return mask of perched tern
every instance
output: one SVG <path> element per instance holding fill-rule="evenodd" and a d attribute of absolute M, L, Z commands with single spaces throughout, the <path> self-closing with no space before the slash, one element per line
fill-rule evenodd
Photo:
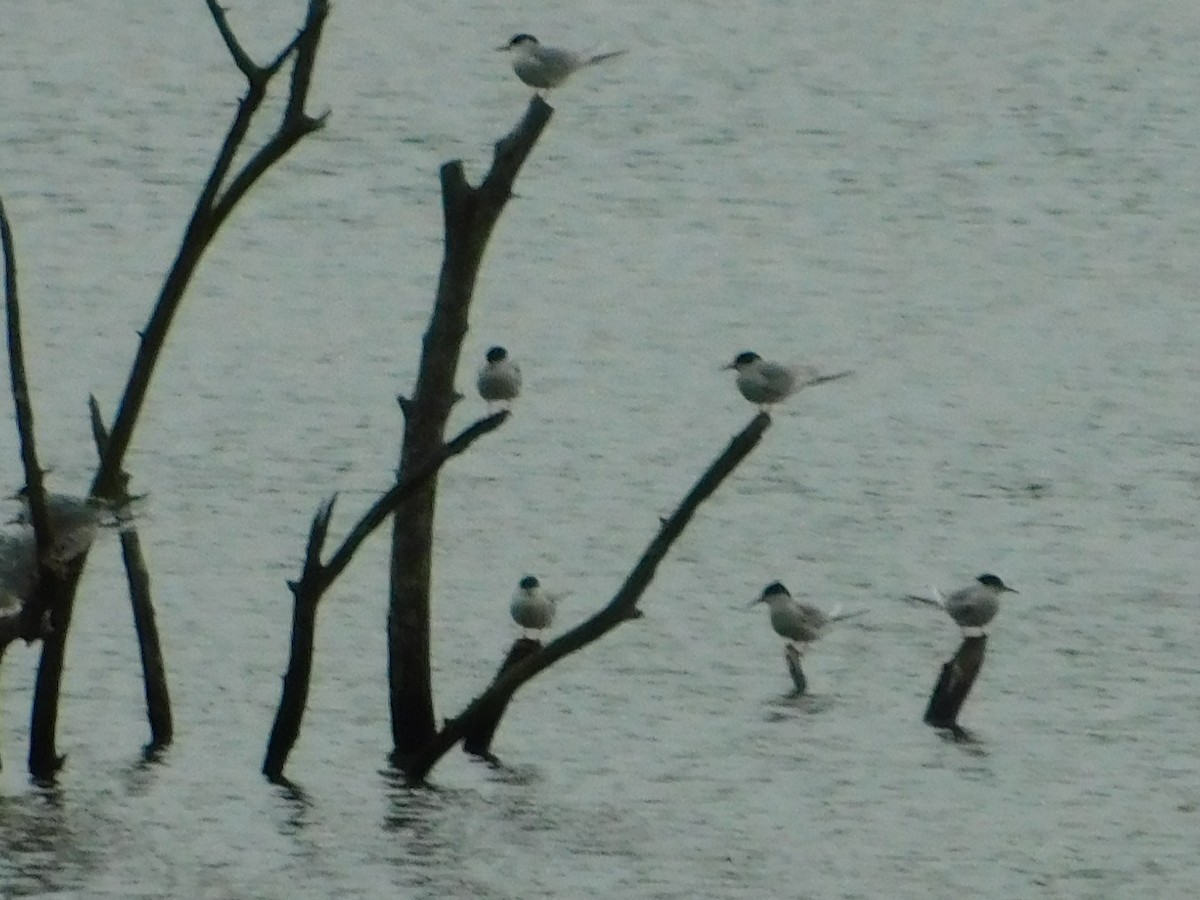
<path fill-rule="evenodd" d="M 547 90 L 558 86 L 577 70 L 620 56 L 624 50 L 591 55 L 582 54 L 563 49 L 544 46 L 531 34 L 521 33 L 513 36 L 507 44 L 496 49 L 500 51 L 510 51 L 513 55 L 512 63 L 513 69 L 522 82 L 539 90 Z"/>
<path fill-rule="evenodd" d="M 493 404 L 505 405 L 517 397 L 521 388 L 522 381 L 520 367 L 510 359 L 504 347 L 494 345 L 486 352 L 486 361 L 479 371 L 477 378 L 477 388 L 482 398 L 487 401 L 489 410 Z"/>
<path fill-rule="evenodd" d="M 515 622 L 525 630 L 525 636 L 537 638 L 543 630 L 550 626 L 554 618 L 559 597 L 543 590 L 538 579 L 530 574 L 521 579 L 511 602 L 510 611 Z"/>
<path fill-rule="evenodd" d="M 62 568 L 89 549 L 100 524 L 112 524 L 113 509 L 102 500 L 89 497 L 79 497 L 58 493 L 50 493 L 46 495 L 47 508 L 56 541 L 49 551 L 47 562 L 57 568 Z M 31 527 L 27 537 L 32 540 L 32 520 L 27 498 L 23 490 L 16 495 L 21 502 L 21 507 L 13 521 L 18 524 Z M 107 515 L 111 517 L 108 523 L 100 521 Z"/>
<path fill-rule="evenodd" d="M 787 640 L 796 651 L 802 653 L 806 645 L 817 640 L 830 623 L 861 615 L 862 611 L 845 613 L 837 610 L 827 613 L 813 605 L 797 601 L 781 582 L 773 582 L 764 589 L 761 595 L 752 602 L 751 606 L 761 603 L 768 604 L 770 622 L 775 632 Z"/>
<path fill-rule="evenodd" d="M 965 636 L 983 635 L 983 627 L 993 619 L 999 610 L 1000 595 L 1007 592 L 1020 593 L 1008 586 L 995 574 L 983 574 L 977 577 L 976 582 L 953 592 L 947 597 L 943 597 L 936 587 L 930 587 L 930 596 L 909 595 L 907 599 L 941 607 L 963 631 Z"/>
<path fill-rule="evenodd" d="M 764 360 L 758 354 L 751 351 L 744 351 L 723 369 L 735 369 L 737 388 L 746 399 L 760 406 L 764 411 L 771 405 L 806 387 L 839 379 L 852 375 L 851 370 L 822 376 L 816 369 L 806 366 L 789 366 Z"/>

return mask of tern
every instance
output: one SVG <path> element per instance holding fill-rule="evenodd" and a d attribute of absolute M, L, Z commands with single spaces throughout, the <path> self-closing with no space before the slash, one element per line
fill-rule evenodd
<path fill-rule="evenodd" d="M 736 386 L 744 397 L 766 411 L 770 405 L 781 401 L 803 388 L 851 376 L 851 370 L 832 374 L 821 374 L 811 366 L 790 366 L 764 360 L 758 354 L 751 351 L 745 351 L 738 354 L 733 361 L 722 368 L 736 370 Z"/>
<path fill-rule="evenodd" d="M 487 401 L 489 410 L 495 403 L 504 406 L 517 397 L 521 389 L 522 379 L 519 366 L 510 359 L 504 347 L 494 346 L 487 351 L 484 365 L 480 368 L 477 378 L 477 388 L 482 398 Z"/>
<path fill-rule="evenodd" d="M 622 50 L 592 55 L 582 54 L 567 50 L 543 45 L 532 34 L 520 33 L 513 36 L 508 43 L 496 49 L 500 51 L 510 51 L 513 55 L 512 63 L 513 69 L 522 82 L 539 90 L 548 90 L 561 84 L 572 74 L 578 70 L 619 56 L 627 51 Z"/>
<path fill-rule="evenodd" d="M 769 608 L 770 623 L 776 633 L 787 640 L 790 646 L 800 653 L 811 643 L 817 640 L 830 623 L 861 615 L 863 611 L 845 612 L 837 610 L 827 613 L 815 606 L 796 600 L 781 582 L 773 582 L 750 604 L 766 603 Z"/>
<path fill-rule="evenodd" d="M 541 587 L 540 581 L 535 576 L 526 575 L 521 580 L 511 602 L 510 609 L 513 620 L 524 629 L 525 636 L 536 639 L 544 629 L 550 626 L 554 618 L 559 597 L 544 591 Z"/>
<path fill-rule="evenodd" d="M 46 497 L 46 505 L 56 540 L 47 555 L 47 563 L 61 571 L 66 565 L 89 549 L 98 528 L 106 517 L 111 521 L 114 512 L 111 506 L 98 498 L 80 497 L 59 493 L 48 493 Z M 32 540 L 32 518 L 26 495 L 23 490 L 16 495 L 21 502 L 21 508 L 13 519 L 14 523 L 31 527 L 27 537 Z"/>
<path fill-rule="evenodd" d="M 930 586 L 930 596 L 908 595 L 907 599 L 936 606 L 944 610 L 962 630 L 965 636 L 978 636 L 984 633 L 983 629 L 995 616 L 999 609 L 1001 593 L 1019 593 L 1016 589 L 1009 587 L 997 575 L 986 573 L 979 576 L 974 583 L 953 592 L 947 597 L 943 597 L 936 587 Z"/>

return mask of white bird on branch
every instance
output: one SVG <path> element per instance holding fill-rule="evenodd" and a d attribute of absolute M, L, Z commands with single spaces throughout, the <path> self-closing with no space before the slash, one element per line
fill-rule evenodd
<path fill-rule="evenodd" d="M 764 360 L 756 353 L 745 350 L 723 369 L 736 370 L 736 385 L 743 396 L 751 402 L 757 404 L 765 411 L 770 405 L 781 401 L 803 388 L 844 378 L 852 374 L 850 370 L 832 374 L 821 374 L 811 366 L 790 366 Z"/>
<path fill-rule="evenodd" d="M 939 607 L 944 610 L 963 631 L 964 636 L 978 636 L 984 633 L 983 629 L 998 613 L 1001 593 L 1020 593 L 1008 586 L 995 574 L 984 574 L 977 577 L 975 582 L 944 597 L 935 586 L 929 586 L 930 596 L 908 595 L 905 599 Z"/>
<path fill-rule="evenodd" d="M 511 602 L 510 609 L 513 620 L 524 629 L 524 636 L 536 639 L 540 638 L 540 633 L 550 626 L 553 621 L 560 596 L 543 591 L 539 580 L 535 576 L 527 575 L 521 579 Z"/>
<path fill-rule="evenodd" d="M 513 36 L 507 44 L 496 49 L 500 51 L 508 51 L 513 54 L 512 65 L 514 71 L 523 83 L 540 90 L 548 90 L 561 84 L 572 74 L 580 69 L 620 56 L 627 51 L 622 50 L 592 55 L 582 54 L 567 50 L 543 45 L 533 35 L 521 33 Z"/>
<path fill-rule="evenodd" d="M 503 346 L 493 346 L 487 351 L 484 365 L 479 369 L 476 384 L 481 397 L 487 401 L 489 412 L 494 404 L 505 406 L 519 395 L 522 384 L 522 378 L 519 366 L 511 360 Z"/>

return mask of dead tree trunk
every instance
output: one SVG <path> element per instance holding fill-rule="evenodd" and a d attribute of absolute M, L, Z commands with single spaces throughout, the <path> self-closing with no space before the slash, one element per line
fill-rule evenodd
<path fill-rule="evenodd" d="M 939 678 L 930 697 L 924 717 L 924 722 L 934 728 L 950 730 L 957 740 L 970 740 L 970 734 L 957 723 L 958 714 L 977 677 L 984 659 L 987 639 L 986 635 L 965 637 L 954 656 L 943 665 Z"/>
<path fill-rule="evenodd" d="M 492 230 L 511 194 L 514 179 L 554 111 L 539 97 L 534 98 L 516 129 L 496 144 L 492 168 L 477 189 L 467 183 L 461 161 L 449 162 L 441 168 L 445 248 L 434 308 L 425 334 L 417 382 L 411 398 L 400 398 L 406 425 L 397 479 L 417 469 L 442 448 L 446 423 L 456 398 L 455 380 L 477 274 Z M 395 516 L 390 573 L 390 595 L 387 621 L 389 696 L 394 755 L 401 760 L 424 746 L 436 732 L 430 669 L 430 590 L 432 546 L 437 481 L 431 478 Z"/>
<path fill-rule="evenodd" d="M 205 0 L 235 64 L 247 79 L 249 86 L 194 209 L 175 260 L 168 273 L 146 328 L 141 333 L 141 342 L 111 429 L 107 431 L 99 466 L 91 484 L 91 496 L 117 502 L 124 495 L 127 478 L 121 467 L 173 318 L 195 269 L 220 227 L 259 178 L 305 136 L 321 127 L 324 119 L 309 117 L 304 110 L 328 5 L 327 0 L 310 0 L 302 29 L 267 66 L 256 65 L 238 43 L 217 0 Z M 61 578 L 39 581 L 37 602 L 29 604 L 31 620 L 42 620 L 38 606 L 51 611 L 52 630 L 45 636 L 35 684 L 30 733 L 29 768 L 35 778 L 51 778 L 63 763 L 55 748 L 58 705 L 67 639 L 75 595 L 87 553 L 73 560 Z M 293 61 L 290 87 L 281 122 L 276 132 L 235 172 L 232 165 L 266 96 L 267 86 L 289 60 Z M 122 541 L 130 580 L 138 629 L 153 628 L 152 616 L 147 616 L 148 582 L 135 538 Z M 153 744 L 170 739 L 170 721 L 163 677 L 162 692 L 146 681 Z M 27 465 L 32 515 L 42 543 L 39 507 L 41 494 Z M 143 644 L 144 665 L 162 671 L 161 660 L 154 662 L 154 650 Z M 20 391 L 14 383 L 14 397 L 20 402 Z"/>

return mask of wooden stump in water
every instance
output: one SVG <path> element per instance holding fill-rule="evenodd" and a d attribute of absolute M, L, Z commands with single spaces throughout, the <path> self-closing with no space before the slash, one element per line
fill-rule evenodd
<path fill-rule="evenodd" d="M 801 667 L 801 653 L 791 644 L 786 644 L 784 653 L 787 666 L 795 686 L 794 696 L 799 696 L 804 694 L 806 690 L 806 678 Z"/>
<path fill-rule="evenodd" d="M 496 757 L 490 750 L 490 746 L 501 719 L 509 702 L 505 700 L 495 704 L 483 713 L 475 724 L 463 735 L 463 751 L 495 763 Z M 526 637 L 519 637 L 513 644 L 494 678 L 498 678 L 521 661 L 542 649 L 542 642 Z"/>
<path fill-rule="evenodd" d="M 965 637 L 954 656 L 943 665 L 939 679 L 930 697 L 924 717 L 925 723 L 935 728 L 950 730 L 957 740 L 970 740 L 970 734 L 957 723 L 958 714 L 978 674 L 984 659 L 987 639 L 986 635 Z"/>

